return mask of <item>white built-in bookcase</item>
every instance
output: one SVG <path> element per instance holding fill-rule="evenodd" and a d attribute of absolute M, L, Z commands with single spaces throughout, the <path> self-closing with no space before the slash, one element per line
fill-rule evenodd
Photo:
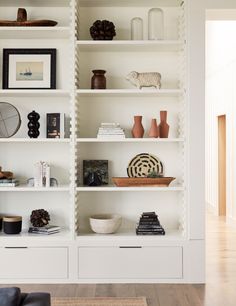
<path fill-rule="evenodd" d="M 14 104 L 19 110 L 22 117 L 22 125 L 18 133 L 10 139 L 0 139 L 0 159 L 3 169 L 12 171 L 21 182 L 21 186 L 13 188 L 0 188 L 0 213 L 19 215 L 23 216 L 23 231 L 19 236 L 0 235 L 0 276 L 1 282 L 164 282 L 187 282 L 186 258 L 188 253 L 188 169 L 187 165 L 188 147 L 188 104 L 186 18 L 186 0 L 54 0 L 0 0 L 0 19 L 15 19 L 17 7 L 26 7 L 32 19 L 42 18 L 57 20 L 59 24 L 53 28 L 16 28 L 12 27 L 0 28 L 0 48 L 57 48 L 57 90 L 0 90 L 0 100 Z M 111 180 L 112 176 L 127 176 L 126 169 L 129 162 L 135 155 L 143 152 L 152 153 L 160 158 L 164 165 L 165 175 L 177 177 L 170 187 L 142 187 L 120 188 L 113 186 Z M 91 187 L 82 186 L 82 163 L 84 159 L 109 159 L 109 186 Z M 44 207 L 51 214 L 51 223 L 62 226 L 62 232 L 51 236 L 29 235 L 27 231 L 31 210 Z M 122 215 L 123 221 L 120 230 L 114 235 L 103 235 L 93 234 L 89 228 L 89 216 L 96 213 L 117 213 Z M 52 168 L 51 175 L 59 180 L 59 187 L 34 189 L 24 185 L 26 179 L 33 176 L 33 164 L 39 160 L 49 161 Z M 142 211 L 156 211 L 166 232 L 166 236 L 135 236 L 135 226 Z M 132 69 L 140 72 L 155 71 L 162 73 L 162 89 L 136 89 L 124 78 Z M 45 115 L 50 112 L 65 112 L 67 120 L 66 139 L 46 139 Z M 162 7 L 165 18 L 165 39 L 161 41 L 148 41 L 148 10 L 154 7 Z M 92 41 L 89 32 L 89 28 L 96 19 L 106 19 L 114 22 L 118 34 L 113 41 Z M 97 140 L 96 135 L 100 122 L 119 122 L 126 132 L 126 140 Z M 151 119 L 156 117 L 160 121 L 160 110 L 167 110 L 170 134 L 168 139 L 153 139 L 147 137 Z M 27 135 L 27 114 L 33 110 L 41 114 L 39 139 L 29 139 Z M 93 69 L 103 69 L 107 71 L 107 90 L 90 90 L 90 83 Z M 144 22 L 144 41 L 130 41 L 130 22 L 133 17 L 142 17 Z M 134 115 L 142 115 L 145 134 L 144 139 L 132 139 L 131 134 Z M 14 273 L 8 270 L 6 262 L 9 258 L 13 260 Z M 37 268 L 33 266 L 36 259 L 38 263 Z M 2 65 L 2 53 L 1 51 L 0 65 Z"/>

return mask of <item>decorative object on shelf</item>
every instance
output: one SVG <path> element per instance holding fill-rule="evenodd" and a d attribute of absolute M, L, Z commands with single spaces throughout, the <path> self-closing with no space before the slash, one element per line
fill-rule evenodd
<path fill-rule="evenodd" d="M 99 128 L 97 136 L 98 139 L 124 139 L 125 137 L 124 129 L 121 128 L 119 123 L 101 123 L 101 125 Z"/>
<path fill-rule="evenodd" d="M 4 216 L 3 219 L 3 230 L 5 234 L 19 234 L 21 232 L 22 228 L 22 217 L 20 216 Z"/>
<path fill-rule="evenodd" d="M 42 161 L 38 161 L 40 162 L 35 163 L 34 168 L 34 187 L 45 187 L 49 188 L 50 186 L 50 165 L 46 162 Z"/>
<path fill-rule="evenodd" d="M 148 36 L 149 40 L 163 40 L 164 38 L 164 13 L 162 9 L 158 8 L 153 8 L 149 10 L 148 15 Z"/>
<path fill-rule="evenodd" d="M 48 113 L 47 116 L 47 138 L 64 138 L 65 134 L 65 114 L 63 113 Z"/>
<path fill-rule="evenodd" d="M 102 234 L 110 234 L 114 233 L 118 230 L 121 225 L 122 221 L 122 217 L 120 215 L 114 214 L 101 214 L 97 215 L 94 215 L 89 218 L 91 228 L 95 233 Z"/>
<path fill-rule="evenodd" d="M 159 126 L 160 132 L 160 138 L 168 138 L 169 132 L 169 126 L 167 122 L 167 111 L 160 111 L 160 117 L 161 121 Z"/>
<path fill-rule="evenodd" d="M 27 20 L 27 12 L 25 8 L 18 8 L 17 16 L 17 20 L 16 21 L 0 20 L 0 26 L 14 26 L 18 27 L 21 26 L 25 27 L 50 26 L 56 26 L 57 24 L 57 22 L 52 20 Z"/>
<path fill-rule="evenodd" d="M 115 24 L 114 26 L 113 22 L 106 20 L 96 20 L 90 28 L 90 34 L 94 41 L 95 40 L 113 40 L 113 36 L 114 38 L 116 35 Z"/>
<path fill-rule="evenodd" d="M 2 226 L 3 218 L 4 217 L 0 216 L 0 231 L 2 231 Z"/>
<path fill-rule="evenodd" d="M 157 124 L 157 120 L 156 119 L 152 119 L 151 122 L 151 126 L 149 131 L 148 136 L 152 138 L 158 138 L 159 136 L 159 128 Z"/>
<path fill-rule="evenodd" d="M 163 165 L 159 158 L 155 156 L 148 153 L 143 153 L 136 155 L 130 162 L 127 168 L 127 173 L 129 177 L 141 177 L 145 178 L 149 175 L 148 174 L 154 171 L 160 176 L 163 176 Z"/>
<path fill-rule="evenodd" d="M 3 49 L 3 89 L 56 89 L 56 49 Z"/>
<path fill-rule="evenodd" d="M 12 172 L 8 171 L 2 171 L 2 167 L 0 167 L 0 179 L 13 179 L 14 177 Z"/>
<path fill-rule="evenodd" d="M 138 177 L 134 178 L 124 177 L 113 177 L 112 180 L 114 184 L 118 187 L 150 187 L 148 186 L 157 187 L 168 187 L 173 180 L 175 180 L 175 178 L 173 177 L 160 177 L 156 178 Z"/>
<path fill-rule="evenodd" d="M 132 84 L 141 89 L 144 87 L 154 87 L 158 89 L 162 88 L 161 87 L 161 74 L 158 72 L 147 72 L 141 73 L 134 71 L 133 71 L 129 73 L 126 78 Z"/>
<path fill-rule="evenodd" d="M 156 171 L 154 171 L 150 172 L 147 176 L 147 178 L 158 178 L 163 177 L 162 174 L 157 173 Z"/>
<path fill-rule="evenodd" d="M 6 102 L 0 102 L 0 138 L 9 138 L 13 136 L 17 133 L 20 128 L 21 124 L 21 117 L 19 112 L 17 108 L 11 104 Z"/>
<path fill-rule="evenodd" d="M 106 79 L 105 75 L 106 71 L 104 70 L 94 70 L 92 71 L 94 74 L 91 79 L 91 89 L 106 89 Z"/>
<path fill-rule="evenodd" d="M 39 119 L 40 119 L 40 115 L 37 112 L 33 111 L 32 112 L 28 114 L 27 118 L 29 119 L 28 127 L 29 131 L 28 132 L 28 136 L 31 138 L 38 138 L 38 137 L 40 134 L 39 130 L 40 126 Z"/>
<path fill-rule="evenodd" d="M 136 116 L 134 116 L 134 123 L 131 133 L 132 133 L 132 137 L 135 138 L 143 138 L 144 133 L 144 129 L 142 123 L 142 116 L 138 115 Z"/>
<path fill-rule="evenodd" d="M 139 235 L 165 235 L 165 231 L 163 227 L 161 225 L 157 215 L 155 212 L 143 212 L 141 216 L 138 224 L 136 228 L 136 234 Z"/>
<path fill-rule="evenodd" d="M 35 227 L 42 227 L 47 226 L 50 220 L 50 216 L 48 212 L 46 210 L 42 209 L 37 209 L 39 210 L 33 210 L 31 214 L 30 219 L 31 224 Z"/>
<path fill-rule="evenodd" d="M 131 40 L 143 40 L 143 19 L 139 17 L 134 17 L 131 21 Z"/>
<path fill-rule="evenodd" d="M 50 187 L 58 187 L 58 182 L 56 178 L 50 178 Z M 34 187 L 34 178 L 29 178 L 27 181 L 27 186 L 30 187 Z"/>
<path fill-rule="evenodd" d="M 3 187 L 15 187 L 19 186 L 20 183 L 19 180 L 13 179 L 0 179 L 0 188 Z"/>
<path fill-rule="evenodd" d="M 29 227 L 28 233 L 29 231 L 29 233 L 45 235 L 49 235 L 53 234 L 58 233 L 61 231 L 61 227 L 59 226 L 49 225 L 45 225 L 47 226 L 39 227 L 35 227 L 33 226 Z"/>
<path fill-rule="evenodd" d="M 108 183 L 108 160 L 83 160 L 83 184 L 89 186 L 94 186 L 107 185 Z"/>

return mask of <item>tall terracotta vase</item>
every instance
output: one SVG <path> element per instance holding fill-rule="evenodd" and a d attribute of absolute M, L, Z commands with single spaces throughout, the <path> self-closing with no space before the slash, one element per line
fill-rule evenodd
<path fill-rule="evenodd" d="M 160 138 L 168 138 L 169 132 L 169 126 L 167 122 L 167 111 L 160 111 L 160 117 L 161 121 L 159 126 L 160 132 Z"/>
<path fill-rule="evenodd" d="M 155 138 L 159 137 L 159 127 L 158 127 L 156 119 L 152 119 L 151 121 L 151 125 L 148 135 L 150 137 Z"/>
<path fill-rule="evenodd" d="M 142 123 L 142 116 L 134 116 L 134 124 L 132 130 L 132 134 L 133 138 L 143 138 L 144 133 L 144 129 Z"/>

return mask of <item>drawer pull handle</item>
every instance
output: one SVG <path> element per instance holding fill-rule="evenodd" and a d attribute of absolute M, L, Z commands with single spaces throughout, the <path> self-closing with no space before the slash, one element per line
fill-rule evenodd
<path fill-rule="evenodd" d="M 5 247 L 5 249 L 27 249 L 29 247 Z"/>
<path fill-rule="evenodd" d="M 139 249 L 143 247 L 141 246 L 119 246 L 119 248 L 124 249 Z"/>

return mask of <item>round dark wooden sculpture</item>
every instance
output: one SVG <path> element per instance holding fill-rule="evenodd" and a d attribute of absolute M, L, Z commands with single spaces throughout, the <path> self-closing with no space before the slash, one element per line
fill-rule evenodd
<path fill-rule="evenodd" d="M 90 28 L 90 34 L 94 41 L 95 40 L 112 40 L 115 35 L 116 37 L 115 25 L 111 22 L 107 20 L 96 20 Z"/>
<path fill-rule="evenodd" d="M 42 227 L 48 224 L 50 220 L 50 216 L 48 212 L 46 210 L 42 209 L 37 209 L 39 210 L 33 210 L 30 217 L 30 221 L 34 227 Z"/>
<path fill-rule="evenodd" d="M 38 138 L 38 137 L 40 134 L 39 130 L 40 126 L 39 122 L 40 116 L 37 112 L 33 111 L 32 112 L 27 115 L 29 116 L 27 116 L 29 120 L 28 127 L 29 128 L 28 135 L 31 138 Z"/>

